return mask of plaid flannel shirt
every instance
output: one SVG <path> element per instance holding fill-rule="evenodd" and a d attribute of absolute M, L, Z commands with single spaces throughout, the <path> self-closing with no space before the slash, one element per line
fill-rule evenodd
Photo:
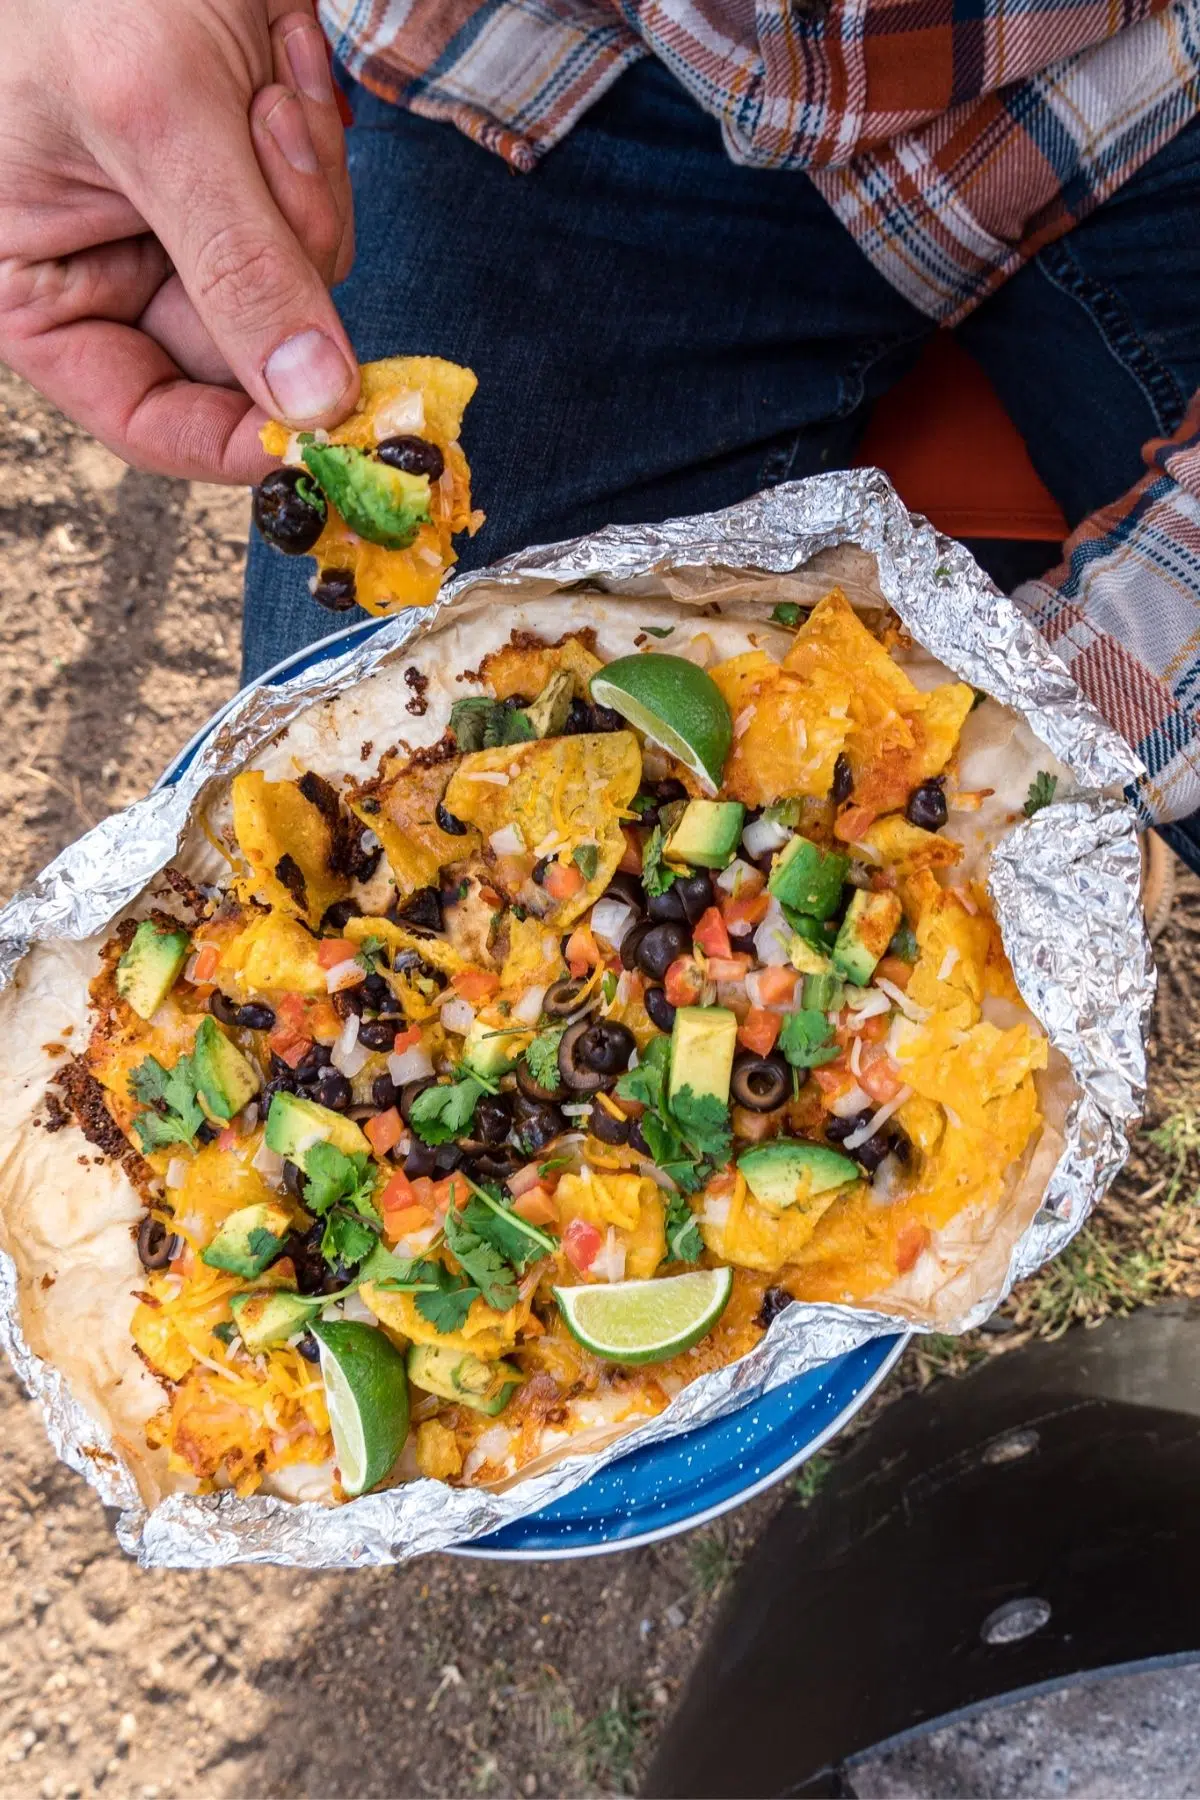
<path fill-rule="evenodd" d="M 944 0 L 756 0 L 319 0 L 322 19 L 337 56 L 369 89 L 426 116 L 447 120 L 522 171 L 531 169 L 626 67 L 648 52 L 659 57 L 721 126 L 730 156 L 752 166 L 804 170 L 873 264 L 912 304 L 943 325 L 955 324 L 1039 249 L 1091 212 L 1200 111 L 1200 0 L 985 0 L 970 10 Z M 1146 823 L 1182 817 L 1200 806 L 1200 395 L 1175 439 L 1146 446 L 1148 473 L 1131 494 L 1088 520 L 1071 536 L 1060 568 L 1017 593 L 1090 697 L 1138 750 L 1148 772 L 1135 798 Z"/>

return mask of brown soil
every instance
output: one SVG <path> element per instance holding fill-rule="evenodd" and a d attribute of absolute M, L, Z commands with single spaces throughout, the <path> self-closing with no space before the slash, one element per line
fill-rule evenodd
<path fill-rule="evenodd" d="M 621 1792 L 628 1788 L 701 1640 L 714 1597 L 775 1505 L 795 1503 L 795 1492 L 777 1490 L 716 1527 L 650 1550 L 573 1564 L 478 1564 L 437 1556 L 403 1569 L 320 1576 L 271 1569 L 142 1574 L 118 1551 L 104 1510 L 80 1480 L 52 1458 L 38 1416 L 6 1369 L 0 1377 L 0 1417 L 8 1474 L 0 1500 L 0 1569 L 8 1598 L 0 1628 L 0 1793 L 55 1796 L 509 1794 Z M 82 829 L 147 789 L 174 751 L 237 685 L 239 595 L 247 511 L 244 494 L 132 473 L 0 370 L 0 604 L 6 624 L 0 793 L 6 828 L 0 892 L 7 895 Z M 905 1363 L 897 1382 L 923 1381 L 1045 1330 L 1192 1286 L 1200 1240 L 1193 1227 L 1199 1067 L 1194 1050 L 1200 991 L 1192 972 L 1200 918 L 1200 884 L 1188 882 L 1164 944 L 1165 993 L 1159 1008 L 1152 1123 L 1167 1130 L 1142 1141 L 1133 1167 L 1057 1287 L 1032 1282 L 1007 1306 L 1004 1327 L 963 1344 L 937 1341 Z"/>

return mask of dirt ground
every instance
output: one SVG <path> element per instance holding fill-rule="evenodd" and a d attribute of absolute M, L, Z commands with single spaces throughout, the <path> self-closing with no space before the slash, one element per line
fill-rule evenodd
<path fill-rule="evenodd" d="M 0 1377 L 0 1430 L 8 1453 L 0 1507 L 0 1793 L 16 1796 L 157 1796 L 616 1793 L 628 1791 L 700 1643 L 715 1597 L 776 1505 L 802 1503 L 820 1469 L 693 1537 L 611 1559 L 525 1567 L 432 1557 L 411 1568 L 325 1576 L 266 1569 L 205 1573 L 140 1573 L 117 1549 L 105 1511 L 78 1478 L 53 1460 L 36 1413 L 6 1369 Z M 248 508 L 244 494 L 132 473 L 0 370 L 0 611 L 7 631 L 0 659 L 6 730 L 0 743 L 0 804 L 6 824 L 0 895 L 7 896 L 78 832 L 147 789 L 173 752 L 237 685 L 239 595 Z M 1199 986 L 1192 974 L 1200 925 L 1200 884 L 1187 882 L 1165 941 L 1150 1128 L 1108 1209 L 1052 1275 L 1014 1295 L 997 1329 L 968 1343 L 934 1340 L 903 1364 L 893 1384 L 922 1382 L 1076 1321 L 1194 1287 L 1197 1128 Z"/>

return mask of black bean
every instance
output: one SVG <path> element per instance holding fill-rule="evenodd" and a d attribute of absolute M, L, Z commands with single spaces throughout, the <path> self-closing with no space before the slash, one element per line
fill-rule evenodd
<path fill-rule="evenodd" d="M 495 1145 L 502 1143 L 507 1136 L 511 1127 L 513 1115 L 513 1103 L 507 1095 L 485 1096 L 477 1102 L 470 1129 L 472 1138 L 484 1144 Z"/>
<path fill-rule="evenodd" d="M 362 909 L 357 902 L 349 899 L 334 901 L 326 910 L 322 917 L 321 924 L 323 928 L 339 934 L 351 919 L 362 915 Z"/>
<path fill-rule="evenodd" d="M 699 871 L 688 876 L 679 878 L 673 885 L 673 889 L 677 894 L 687 921 L 694 926 L 706 910 L 714 904 L 715 897 L 712 879 L 708 871 Z"/>
<path fill-rule="evenodd" d="M 591 1133 L 605 1144 L 620 1145 L 628 1143 L 630 1132 L 630 1120 L 623 1116 L 616 1116 L 598 1103 L 594 1103 L 590 1114 L 589 1125 Z"/>
<path fill-rule="evenodd" d="M 340 613 L 352 609 L 356 603 L 356 585 L 353 571 L 345 568 L 327 568 L 321 570 L 311 589 L 311 596 L 315 603 L 327 610 Z"/>
<path fill-rule="evenodd" d="M 669 1033 L 673 1028 L 676 1009 L 666 998 L 665 991 L 661 986 L 654 985 L 647 988 L 643 997 L 643 1005 L 652 1022 L 662 1031 Z"/>
<path fill-rule="evenodd" d="M 833 1143 L 841 1143 L 860 1129 L 868 1122 L 872 1115 L 871 1109 L 865 1109 L 857 1113 L 846 1117 L 831 1115 L 824 1121 L 825 1136 Z"/>
<path fill-rule="evenodd" d="M 232 1027 L 236 1026 L 239 1003 L 215 988 L 208 999 L 208 1008 L 212 1015 L 225 1025 Z"/>
<path fill-rule="evenodd" d="M 337 1112 L 347 1111 L 352 1102 L 352 1089 L 350 1081 L 339 1071 L 330 1067 L 320 1071 L 313 1085 L 313 1097 L 317 1103 Z"/>
<path fill-rule="evenodd" d="M 358 1041 L 366 1049 L 379 1052 L 391 1051 L 394 1044 L 396 1029 L 394 1021 L 386 1019 L 364 1020 L 359 1027 Z"/>
<path fill-rule="evenodd" d="M 406 1156 L 403 1166 L 404 1173 L 410 1179 L 432 1176 L 436 1165 L 436 1148 L 425 1144 L 415 1138 Z"/>
<path fill-rule="evenodd" d="M 836 758 L 830 792 L 830 799 L 839 804 L 848 800 L 853 790 L 853 772 L 848 758 L 844 752 L 840 752 Z"/>
<path fill-rule="evenodd" d="M 459 1144 L 450 1141 L 436 1147 L 434 1169 L 435 1175 L 442 1176 L 453 1172 L 463 1160 L 463 1151 Z"/>
<path fill-rule="evenodd" d="M 308 1296 L 330 1293 L 346 1285 L 349 1271 L 340 1266 L 330 1267 L 321 1253 L 321 1244 L 325 1228 L 324 1222 L 319 1220 L 305 1232 L 293 1231 L 285 1241 L 282 1254 L 292 1260 L 298 1292 Z"/>
<path fill-rule="evenodd" d="M 311 1332 L 306 1331 L 296 1347 L 301 1356 L 312 1363 L 319 1363 L 320 1357 L 320 1347 L 318 1342 Z"/>
<path fill-rule="evenodd" d="M 289 1070 L 287 1078 L 275 1076 L 265 1084 L 258 1096 L 260 1114 L 264 1119 L 269 1112 L 272 1100 L 277 1093 L 296 1093 L 297 1085 L 291 1077 Z"/>
<path fill-rule="evenodd" d="M 947 803 L 940 778 L 935 778 L 921 784 L 911 792 L 904 814 L 910 823 L 928 831 L 937 831 L 946 824 L 948 816 Z"/>
<path fill-rule="evenodd" d="M 340 989 L 332 995 L 332 1004 L 338 1017 L 344 1019 L 352 1015 L 362 1015 L 365 1004 L 363 995 L 358 987 Z"/>
<path fill-rule="evenodd" d="M 449 835 L 458 836 L 466 835 L 470 827 L 447 810 L 443 803 L 439 801 L 435 810 L 436 823 L 443 832 Z"/>
<path fill-rule="evenodd" d="M 588 730 L 593 733 L 603 733 L 626 729 L 626 722 L 618 712 L 611 708 L 597 705 L 591 705 Z"/>
<path fill-rule="evenodd" d="M 303 1202 L 305 1173 L 295 1162 L 285 1159 L 282 1172 L 285 1190 L 295 1199 Z"/>
<path fill-rule="evenodd" d="M 654 784 L 654 792 L 660 805 L 667 805 L 688 799 L 687 790 L 683 782 L 676 778 L 662 778 Z"/>
<path fill-rule="evenodd" d="M 326 1044 L 314 1042 L 294 1070 L 296 1080 L 303 1086 L 315 1082 L 321 1072 L 331 1065 L 332 1047 Z"/>
<path fill-rule="evenodd" d="M 377 445 L 375 454 L 382 463 L 414 476 L 427 476 L 432 483 L 439 480 L 445 469 L 444 454 L 437 444 L 416 435 L 398 435 L 384 439 Z"/>
<path fill-rule="evenodd" d="M 644 973 L 656 979 L 661 979 L 675 960 L 686 953 L 689 947 L 689 936 L 683 925 L 672 922 L 665 922 L 651 926 L 640 940 L 635 953 L 637 967 Z"/>
<path fill-rule="evenodd" d="M 775 1286 L 766 1289 L 755 1323 L 765 1330 L 769 1328 L 774 1319 L 792 1303 L 792 1296 L 782 1287 Z"/>
<path fill-rule="evenodd" d="M 685 915 L 682 900 L 677 890 L 679 883 L 675 882 L 663 892 L 649 897 L 647 903 L 647 911 L 652 922 L 684 921 Z"/>
<path fill-rule="evenodd" d="M 566 1118 L 555 1104 L 528 1100 L 523 1094 L 514 1098 L 514 1134 L 523 1154 L 534 1155 L 567 1129 Z"/>
<path fill-rule="evenodd" d="M 877 1170 L 892 1148 L 886 1132 L 877 1132 L 873 1136 L 857 1146 L 849 1152 L 868 1174 L 872 1174 Z"/>
<path fill-rule="evenodd" d="M 139 1258 L 144 1268 L 151 1271 L 165 1269 L 180 1246 L 180 1239 L 170 1232 L 169 1228 L 148 1212 L 140 1224 L 137 1239 L 137 1249 Z"/>
<path fill-rule="evenodd" d="M 375 1076 L 372 1086 L 372 1100 L 375 1107 L 382 1112 L 398 1105 L 399 1090 L 387 1072 Z"/>
<path fill-rule="evenodd" d="M 547 854 L 536 861 L 531 872 L 531 878 L 538 886 L 543 885 L 546 872 L 550 865 L 556 858 Z"/>
<path fill-rule="evenodd" d="M 588 1027 L 580 1039 L 577 1048 L 577 1059 L 587 1067 L 602 1074 L 612 1074 L 624 1071 L 636 1046 L 633 1034 L 626 1026 L 614 1021 L 599 1021 Z"/>
<path fill-rule="evenodd" d="M 259 1031 L 270 1031 L 275 1027 L 276 1015 L 272 1007 L 259 1003 L 248 1003 L 237 1008 L 234 1024 L 241 1028 Z"/>
<path fill-rule="evenodd" d="M 197 1142 L 202 1145 L 212 1143 L 219 1135 L 219 1127 L 205 1118 L 197 1129 L 196 1136 Z"/>
<path fill-rule="evenodd" d="M 323 494 L 307 469 L 287 467 L 273 470 L 253 492 L 253 519 L 265 540 L 276 549 L 290 555 L 307 553 L 317 542 L 326 521 L 327 507 Z"/>
<path fill-rule="evenodd" d="M 385 978 L 376 972 L 370 972 L 361 985 L 363 994 L 368 1004 L 376 1009 L 391 996 L 391 989 Z"/>
<path fill-rule="evenodd" d="M 562 735 L 575 735 L 584 734 L 593 729 L 591 722 L 591 709 L 587 703 L 579 698 L 572 698 L 562 730 Z"/>
<path fill-rule="evenodd" d="M 623 968 L 632 971 L 638 967 L 638 951 L 643 940 L 652 928 L 652 921 L 647 919 L 636 922 L 624 935 L 620 949 L 620 956 Z M 653 907 L 654 901 L 649 903 Z"/>
<path fill-rule="evenodd" d="M 894 1126 L 890 1129 L 889 1136 L 891 1153 L 895 1155 L 902 1165 L 907 1166 L 912 1161 L 912 1145 L 911 1141 L 902 1129 Z"/>
<path fill-rule="evenodd" d="M 441 932 L 443 928 L 442 897 L 438 889 L 432 886 L 417 888 L 397 909 L 398 918 L 413 927 L 434 932 Z"/>

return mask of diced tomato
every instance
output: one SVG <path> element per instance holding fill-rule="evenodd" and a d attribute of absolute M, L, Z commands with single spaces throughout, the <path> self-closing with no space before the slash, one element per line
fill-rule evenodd
<path fill-rule="evenodd" d="M 515 1199 L 512 1210 L 528 1222 L 539 1226 L 559 1223 L 559 1208 L 553 1196 L 540 1184 L 527 1190 Z"/>
<path fill-rule="evenodd" d="M 435 1206 L 443 1212 L 453 1206 L 459 1209 L 466 1204 L 470 1194 L 470 1190 L 466 1178 L 460 1174 L 452 1174 L 434 1184 L 433 1190 Z"/>
<path fill-rule="evenodd" d="M 500 979 L 495 973 L 472 967 L 468 967 L 456 973 L 452 978 L 452 984 L 456 991 L 473 1006 L 479 1005 L 493 997 L 500 989 Z"/>
<path fill-rule="evenodd" d="M 836 1034 L 839 1041 L 847 1050 L 857 1036 L 864 1045 L 878 1045 L 884 1041 L 890 1029 L 891 1014 L 877 1014 L 868 1019 L 852 1031 L 850 1027 L 852 1016 L 844 1010 L 839 1016 Z"/>
<path fill-rule="evenodd" d="M 636 830 L 626 824 L 622 829 L 625 842 L 625 847 L 618 867 L 621 871 L 638 875 L 642 873 L 643 862 L 641 840 Z"/>
<path fill-rule="evenodd" d="M 390 1177 L 388 1181 L 377 1197 L 377 1203 L 383 1211 L 398 1210 L 412 1206 L 415 1202 L 413 1186 L 409 1179 L 402 1170 L 397 1170 Z"/>
<path fill-rule="evenodd" d="M 354 958 L 357 953 L 357 946 L 344 938 L 327 938 L 319 940 L 317 948 L 317 959 L 323 969 L 328 970 L 340 963 Z"/>
<path fill-rule="evenodd" d="M 548 866 L 544 874 L 542 884 L 546 893 L 554 900 L 559 902 L 569 899 L 584 887 L 584 877 L 579 868 L 572 862 L 555 861 Z"/>
<path fill-rule="evenodd" d="M 914 1220 L 909 1220 L 902 1225 L 897 1235 L 896 1244 L 897 1268 L 900 1273 L 906 1273 L 912 1268 L 930 1241 L 930 1233 L 925 1226 Z"/>
<path fill-rule="evenodd" d="M 429 1176 L 412 1179 L 410 1183 L 413 1203 L 425 1207 L 432 1214 L 436 1211 L 435 1185 Z"/>
<path fill-rule="evenodd" d="M 420 1044 L 421 1036 L 421 1028 L 417 1025 L 412 1025 L 405 1030 L 396 1033 L 393 1045 L 393 1053 L 402 1054 L 407 1050 Z"/>
<path fill-rule="evenodd" d="M 882 977 L 901 989 L 907 989 L 913 973 L 913 965 L 896 956 L 886 955 L 881 960 L 876 971 L 877 976 Z"/>
<path fill-rule="evenodd" d="M 404 1136 L 404 1127 L 398 1111 L 394 1106 L 367 1119 L 362 1128 L 376 1156 L 382 1158 Z"/>
<path fill-rule="evenodd" d="M 429 1228 L 434 1222 L 435 1214 L 423 1205 L 414 1205 L 409 1207 L 389 1210 L 384 1215 L 384 1231 L 392 1243 Z"/>
<path fill-rule="evenodd" d="M 277 1030 L 269 1034 L 268 1043 L 273 1052 L 279 1056 L 290 1068 L 295 1069 L 312 1047 L 313 1040 L 306 1036 L 293 1036 L 290 1031 Z"/>
<path fill-rule="evenodd" d="M 836 819 L 833 829 L 835 837 L 846 843 L 861 843 L 878 815 L 875 810 L 861 805 L 850 804 L 845 807 Z"/>
<path fill-rule="evenodd" d="M 308 1035 L 306 1002 L 304 996 L 293 992 L 285 992 L 276 999 L 274 1007 L 277 1021 L 277 1028 L 290 1027 L 292 1037 Z"/>
<path fill-rule="evenodd" d="M 228 1151 L 237 1147 L 239 1140 L 238 1134 L 232 1125 L 227 1125 L 220 1132 L 215 1140 L 217 1148 L 222 1151 Z"/>
<path fill-rule="evenodd" d="M 705 910 L 696 924 L 693 934 L 695 945 L 709 956 L 727 958 L 733 953 L 726 924 L 719 909 L 714 905 Z"/>
<path fill-rule="evenodd" d="M 880 1046 L 872 1045 L 865 1048 L 860 1057 L 859 1085 L 873 1100 L 882 1105 L 895 1098 L 904 1085 L 901 1075 L 889 1056 Z"/>
<path fill-rule="evenodd" d="M 759 970 L 756 983 L 760 1004 L 765 1007 L 787 1006 L 793 998 L 798 977 L 794 969 L 786 966 L 768 966 Z"/>
<path fill-rule="evenodd" d="M 753 962 L 752 956 L 741 953 L 734 953 L 728 956 L 714 956 L 708 959 L 705 970 L 706 979 L 720 983 L 743 981 Z"/>
<path fill-rule="evenodd" d="M 211 943 L 204 945 L 198 950 L 190 979 L 193 984 L 200 985 L 209 983 L 214 979 L 221 954 L 220 947 Z"/>
<path fill-rule="evenodd" d="M 849 1070 L 844 1056 L 811 1070 L 811 1077 L 828 1097 L 834 1097 L 850 1088 L 854 1079 Z"/>
<path fill-rule="evenodd" d="M 585 1273 L 591 1267 L 603 1244 L 604 1238 L 597 1228 L 583 1219 L 576 1218 L 569 1223 L 562 1237 L 562 1248 L 569 1262 L 579 1273 Z"/>
<path fill-rule="evenodd" d="M 736 1184 L 736 1177 L 732 1169 L 727 1169 L 717 1173 L 706 1183 L 703 1191 L 706 1197 L 718 1198 L 732 1193 Z"/>
<path fill-rule="evenodd" d="M 728 932 L 734 936 L 745 936 L 749 930 L 758 925 L 766 915 L 769 905 L 769 895 L 764 891 L 747 896 L 740 892 L 723 903 L 721 910 Z"/>
<path fill-rule="evenodd" d="M 682 956 L 671 963 L 666 972 L 664 986 L 666 998 L 670 1004 L 677 1007 L 693 1005 L 700 999 L 704 985 L 704 975 L 696 959 L 691 956 Z"/>
<path fill-rule="evenodd" d="M 584 926 L 578 926 L 571 933 L 566 946 L 566 960 L 572 977 L 581 976 L 604 961 L 603 955 L 591 930 Z"/>
<path fill-rule="evenodd" d="M 776 1043 L 782 1024 L 782 1015 L 759 1007 L 752 1007 L 737 1032 L 737 1040 L 742 1046 L 760 1056 L 768 1055 Z"/>

